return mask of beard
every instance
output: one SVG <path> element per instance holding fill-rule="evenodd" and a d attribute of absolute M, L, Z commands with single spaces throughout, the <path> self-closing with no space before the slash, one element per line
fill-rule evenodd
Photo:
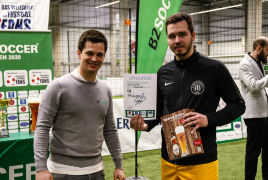
<path fill-rule="evenodd" d="M 267 56 L 264 55 L 263 50 L 262 50 L 260 54 L 257 55 L 257 59 L 264 64 L 267 64 Z"/>
<path fill-rule="evenodd" d="M 188 43 L 185 47 L 186 51 L 185 53 L 177 53 L 176 55 L 179 57 L 183 57 L 188 54 L 188 53 L 191 49 L 193 42 L 191 37 L 191 42 L 188 47 Z"/>

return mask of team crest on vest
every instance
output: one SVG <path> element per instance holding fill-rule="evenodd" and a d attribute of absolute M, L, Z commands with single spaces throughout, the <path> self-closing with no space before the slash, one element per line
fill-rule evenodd
<path fill-rule="evenodd" d="M 191 86 L 191 90 L 193 94 L 198 95 L 202 94 L 204 91 L 205 87 L 203 83 L 204 82 L 202 82 L 198 80 L 194 82 Z"/>

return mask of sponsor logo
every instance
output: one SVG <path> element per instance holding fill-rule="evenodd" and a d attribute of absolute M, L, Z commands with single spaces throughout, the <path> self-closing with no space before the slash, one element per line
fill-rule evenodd
<path fill-rule="evenodd" d="M 184 119 L 181 119 L 179 120 L 181 124 L 182 123 L 186 120 Z"/>
<path fill-rule="evenodd" d="M 24 91 L 19 91 L 18 93 L 18 97 L 23 97 L 28 96 L 27 91 L 23 92 Z"/>
<path fill-rule="evenodd" d="M 155 20 L 155 27 L 153 28 L 151 33 L 152 35 L 149 40 L 149 46 L 154 50 L 158 49 L 157 48 L 158 43 L 160 39 L 162 30 L 164 26 L 165 21 L 167 17 L 167 11 L 171 6 L 170 2 L 169 0 L 167 5 L 164 0 L 162 2 L 162 6 L 164 7 L 160 7 L 158 10 L 158 16 Z"/>
<path fill-rule="evenodd" d="M 22 106 L 24 107 L 21 107 L 21 111 L 23 112 L 26 111 L 26 107 Z"/>
<path fill-rule="evenodd" d="M 12 115 L 7 117 L 9 118 L 7 119 L 12 120 L 16 120 L 18 117 L 16 115 Z"/>
<path fill-rule="evenodd" d="M 26 99 L 20 99 L 20 105 L 26 105 Z"/>
<path fill-rule="evenodd" d="M 2 4 L 1 7 L 3 20 L 2 18 L 0 22 L 1 26 L 1 29 L 31 29 L 32 23 L 32 13 L 34 6 L 32 5 L 6 5 Z"/>
<path fill-rule="evenodd" d="M 108 103 L 107 101 L 98 100 L 97 103 L 109 104 Z"/>
<path fill-rule="evenodd" d="M 38 47 L 39 43 L 35 44 L 37 45 L 8 45 L 8 46 L 4 44 L 1 44 L 0 47 L 0 53 L 4 54 L 8 52 L 9 53 L 38 53 Z"/>
<path fill-rule="evenodd" d="M 235 128 L 240 128 L 242 126 L 239 124 L 235 124 Z"/>
<path fill-rule="evenodd" d="M 199 145 L 202 144 L 202 141 L 200 140 L 197 140 L 193 141 L 194 146 L 195 145 Z"/>
<path fill-rule="evenodd" d="M 191 86 L 191 90 L 193 94 L 198 95 L 202 94 L 204 91 L 205 87 L 203 83 L 204 82 L 202 82 L 198 80 L 199 81 L 195 81 Z"/>
<path fill-rule="evenodd" d="M 141 111 L 142 116 L 143 115 L 146 115 L 146 111 Z"/>
<path fill-rule="evenodd" d="M 32 29 L 31 26 L 31 19 L 1 19 L 1 29 Z M 21 16 L 23 17 L 24 16 L 29 16 L 29 14 L 22 14 Z"/>
<path fill-rule="evenodd" d="M 175 82 L 171 82 L 169 83 L 165 82 L 165 86 L 167 86 L 174 83 Z"/>
<path fill-rule="evenodd" d="M 14 100 L 10 100 L 9 103 L 10 105 L 14 105 L 15 103 L 15 101 Z"/>
<path fill-rule="evenodd" d="M 29 123 L 27 122 L 21 122 L 20 125 L 22 127 L 28 127 L 29 125 Z"/>
<path fill-rule="evenodd" d="M 15 98 L 15 93 L 13 92 L 8 92 L 8 98 Z"/>
<path fill-rule="evenodd" d="M 14 129 L 18 128 L 18 123 L 16 122 L 11 122 L 13 123 L 8 123 L 8 128 L 10 129 Z"/>
<path fill-rule="evenodd" d="M 22 120 L 29 120 L 29 114 L 27 113 L 21 113 L 23 114 L 19 114 L 19 119 Z"/>

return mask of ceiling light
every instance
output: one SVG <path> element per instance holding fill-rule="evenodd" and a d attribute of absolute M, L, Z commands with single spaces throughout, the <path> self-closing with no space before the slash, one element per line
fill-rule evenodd
<path fill-rule="evenodd" d="M 113 2 L 101 5 L 102 6 L 97 6 L 94 8 L 98 8 L 111 5 L 117 3 L 121 2 L 120 1 L 116 1 L 114 2 Z"/>
<path fill-rule="evenodd" d="M 193 15 L 206 13 L 216 11 L 227 9 L 233 8 L 236 7 L 242 6 L 242 4 L 238 4 L 238 5 L 231 6 L 220 8 L 208 10 L 206 11 L 202 11 L 194 13 L 190 13 L 189 15 Z"/>

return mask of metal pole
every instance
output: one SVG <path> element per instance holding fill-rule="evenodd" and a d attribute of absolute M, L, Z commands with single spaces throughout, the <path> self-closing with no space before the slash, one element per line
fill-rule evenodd
<path fill-rule="evenodd" d="M 130 75 L 132 71 L 131 56 L 131 23 L 129 26 L 129 61 Z M 131 9 L 129 9 L 129 19 L 131 22 Z"/>

